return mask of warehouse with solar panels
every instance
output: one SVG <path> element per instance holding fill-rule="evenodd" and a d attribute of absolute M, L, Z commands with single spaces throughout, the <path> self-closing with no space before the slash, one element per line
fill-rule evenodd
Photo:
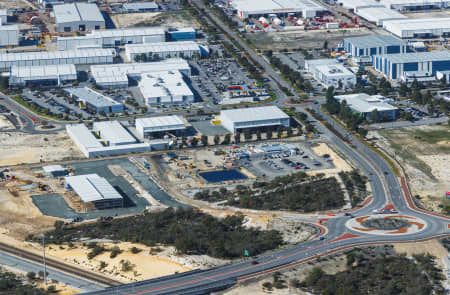
<path fill-rule="evenodd" d="M 177 116 L 158 116 L 160 117 L 138 118 L 136 120 L 136 130 L 138 134 L 141 138 L 161 138 L 167 134 L 178 136 L 183 133 L 186 129 L 185 123 L 181 117 Z"/>
<path fill-rule="evenodd" d="M 106 30 L 95 30 L 91 33 L 85 36 L 63 37 L 58 37 L 57 40 L 58 50 L 70 50 L 89 47 L 115 47 L 127 44 L 137 44 L 159 42 L 165 42 L 166 37 L 164 29 L 160 27 L 143 27 L 139 28 L 130 28 Z"/>
<path fill-rule="evenodd" d="M 235 135 L 236 131 L 241 131 L 247 129 L 263 128 L 265 129 L 269 128 L 288 127 L 290 126 L 290 120 L 289 116 L 276 106 L 263 106 L 265 107 L 244 108 L 238 109 L 222 110 L 220 113 L 220 119 L 222 126 Z"/>
<path fill-rule="evenodd" d="M 413 19 L 390 21 L 386 21 L 383 25 L 384 29 L 401 38 L 430 38 L 445 37 L 450 36 L 450 18 L 430 18 L 428 19 Z"/>
<path fill-rule="evenodd" d="M 416 78 L 419 80 L 429 78 L 431 81 L 435 79 L 436 72 L 441 71 L 446 71 L 450 70 L 450 51 L 432 51 L 430 52 L 420 52 L 401 54 L 396 54 L 376 56 L 372 56 L 372 65 L 376 70 L 392 80 L 402 80 L 407 82 Z"/>
<path fill-rule="evenodd" d="M 66 190 L 73 190 L 80 198 L 85 203 L 91 203 L 96 210 L 115 208 L 123 208 L 123 198 L 117 190 L 104 178 L 96 174 L 87 174 L 85 175 L 69 176 L 65 177 Z"/>
<path fill-rule="evenodd" d="M 88 31 L 103 29 L 105 28 L 105 22 L 104 18 L 101 13 L 96 4 L 84 3 L 69 3 L 71 4 L 55 5 L 53 8 L 57 31 L 60 32 Z"/>
<path fill-rule="evenodd" d="M 91 76 L 95 79 L 97 86 L 104 88 L 112 88 L 127 87 L 129 84 L 129 79 L 140 80 L 142 75 L 142 74 L 169 71 L 178 71 L 184 75 L 189 77 L 191 74 L 191 70 L 189 65 L 186 60 L 178 58 L 179 59 L 169 59 L 159 62 L 141 63 L 121 64 L 117 64 L 105 66 L 101 65 L 95 65 L 91 66 Z"/>
<path fill-rule="evenodd" d="M 25 52 L 21 53 L 8 53 L 0 54 L 0 69 L 7 70 L 13 66 L 39 66 L 48 65 L 71 64 L 77 65 L 96 64 L 109 64 L 113 63 L 113 59 L 115 56 L 115 51 L 111 49 L 88 49 L 84 50 L 58 51 Z"/>
<path fill-rule="evenodd" d="M 194 55 L 199 57 L 206 54 L 207 50 L 205 49 L 201 50 L 201 46 L 194 41 L 179 41 L 177 42 L 162 42 L 158 43 L 138 44 L 129 44 L 125 45 L 125 50 L 128 61 L 133 62 L 137 60 L 135 58 L 145 56 L 145 61 L 157 60 L 161 59 L 181 57 L 179 58 L 192 58 Z"/>
<path fill-rule="evenodd" d="M 77 72 L 74 64 L 64 64 L 62 65 L 54 65 L 32 66 L 11 66 L 9 74 L 9 85 L 14 86 L 39 85 L 57 85 L 59 86 L 67 82 L 73 81 L 77 79 Z"/>

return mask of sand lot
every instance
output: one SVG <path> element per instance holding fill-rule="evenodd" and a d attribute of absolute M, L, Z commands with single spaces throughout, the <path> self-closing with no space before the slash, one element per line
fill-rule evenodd
<path fill-rule="evenodd" d="M 42 162 L 61 160 L 73 158 L 85 158 L 82 154 L 75 146 L 65 131 L 55 134 L 47 134 L 47 135 L 10 132 L 0 133 L 0 143 L 3 151 L 9 151 L 0 153 L 0 166 L 6 166 L 27 163 L 39 163 L 42 158 Z"/>
<path fill-rule="evenodd" d="M 442 268 L 446 268 L 441 258 L 445 255 L 448 255 L 448 251 L 436 240 L 429 240 L 431 241 L 420 242 L 408 243 L 404 243 L 394 244 L 394 247 L 397 253 L 406 253 L 407 256 L 410 257 L 415 254 L 424 254 L 428 253 L 436 257 L 435 262 Z"/>
<path fill-rule="evenodd" d="M 5 129 L 15 129 L 14 125 L 4 116 L 0 115 L 0 130 Z"/>
<path fill-rule="evenodd" d="M 336 176 L 339 172 L 344 171 L 352 171 L 353 169 L 348 163 L 333 150 L 330 148 L 328 144 L 324 143 L 318 143 L 318 145 L 317 146 L 313 146 L 312 149 L 314 153 L 321 157 L 325 154 L 331 155 L 330 156 L 330 158 L 333 159 L 333 163 L 335 166 L 335 168 L 329 169 L 319 170 L 311 172 L 308 172 L 308 174 L 312 174 L 323 173 L 327 176 Z"/>
<path fill-rule="evenodd" d="M 376 138 L 376 143 L 389 153 L 392 157 L 395 153 L 397 159 L 405 169 L 413 195 L 420 195 L 422 204 L 428 209 L 436 211 L 442 211 L 439 207 L 444 197 L 444 192 L 450 189 L 450 127 L 446 124 L 439 126 L 418 126 L 391 130 L 371 131 L 368 136 Z"/>
<path fill-rule="evenodd" d="M 170 27 L 175 28 L 190 27 L 199 28 L 200 24 L 191 17 L 190 15 L 183 11 L 179 11 L 177 12 L 164 12 L 142 13 L 116 14 L 111 17 L 114 23 L 117 28 L 121 28 L 132 27 L 137 25 L 142 26 L 161 26 L 166 28 Z"/>

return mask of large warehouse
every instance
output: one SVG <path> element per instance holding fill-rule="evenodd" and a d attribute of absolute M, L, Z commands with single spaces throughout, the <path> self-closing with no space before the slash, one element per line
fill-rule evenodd
<path fill-rule="evenodd" d="M 377 56 L 372 56 L 372 64 L 375 69 L 387 77 L 392 80 L 398 80 L 405 79 L 406 76 L 416 75 L 419 77 L 434 77 L 437 71 L 445 71 L 450 70 L 450 51 L 434 51 L 430 52 L 424 52 L 400 54 L 396 54 Z"/>
<path fill-rule="evenodd" d="M 374 0 L 338 0 L 337 3 L 350 10 L 355 11 L 358 9 L 362 8 L 373 7 L 383 7 L 384 5 Z"/>
<path fill-rule="evenodd" d="M 428 19 L 414 19 L 391 21 L 386 21 L 383 25 L 384 29 L 401 38 L 426 38 L 445 37 L 450 35 L 450 18 L 430 18 Z"/>
<path fill-rule="evenodd" d="M 88 109 L 93 111 L 97 113 L 101 112 L 110 113 L 114 113 L 123 112 L 125 106 L 121 103 L 117 102 L 111 98 L 91 89 L 87 87 L 69 87 L 64 89 L 68 94 L 78 102 L 84 104 Z"/>
<path fill-rule="evenodd" d="M 318 13 L 328 10 L 312 0 L 232 0 L 231 4 L 236 11 L 239 17 L 243 19 L 250 17 L 268 16 L 270 14 L 275 14 L 279 16 L 284 16 L 290 13 L 294 13 L 305 18 L 312 18 L 318 15 Z"/>
<path fill-rule="evenodd" d="M 96 138 L 93 133 L 94 131 L 89 130 L 84 124 L 74 124 L 70 125 L 66 125 L 66 130 L 68 134 L 84 155 L 88 158 L 100 157 L 134 153 L 150 152 L 152 149 L 152 143 L 125 143 L 129 141 L 129 137 L 120 135 L 127 131 L 121 124 L 114 126 L 115 130 L 112 130 L 108 133 L 104 131 L 100 135 L 106 136 L 106 138 Z M 122 136 L 114 140 L 114 145 L 110 145 L 110 140 L 113 136 L 113 132 Z M 124 142 L 120 142 L 121 138 L 123 138 Z"/>
<path fill-rule="evenodd" d="M 61 65 L 54 65 L 32 66 L 13 66 L 10 68 L 9 83 L 12 86 L 39 85 L 61 85 L 65 82 L 77 80 L 77 72 L 74 64 L 63 64 Z"/>
<path fill-rule="evenodd" d="M 450 0 L 380 0 L 380 3 L 384 5 L 389 8 L 401 11 L 413 11 L 420 10 L 435 9 L 448 8 L 450 4 Z"/>
<path fill-rule="evenodd" d="M 200 57 L 203 53 L 203 56 L 206 52 L 201 50 L 199 44 L 194 41 L 179 41 L 177 42 L 161 42 L 157 43 L 135 44 L 129 44 L 125 45 L 125 50 L 127 59 L 131 62 L 135 62 L 138 55 L 139 59 L 143 54 L 146 56 L 144 61 L 158 60 L 163 59 L 176 57 L 185 58 L 193 58 L 191 57 L 196 56 Z"/>
<path fill-rule="evenodd" d="M 182 118 L 178 116 L 174 115 L 175 116 L 164 116 L 144 118 L 137 118 L 135 123 L 136 127 L 136 131 L 141 138 L 160 138 L 167 134 L 178 136 L 186 130 L 185 124 Z"/>
<path fill-rule="evenodd" d="M 377 95 L 371 96 L 362 92 L 357 94 L 343 95 L 338 95 L 334 98 L 339 102 L 346 101 L 348 107 L 349 107 L 354 111 L 360 114 L 367 120 L 371 120 L 371 113 L 375 110 L 377 110 L 381 121 L 386 121 L 395 120 L 398 118 L 399 112 L 398 108 L 391 105 L 385 102 L 381 97 Z"/>
<path fill-rule="evenodd" d="M 89 31 L 103 29 L 105 28 L 105 21 L 101 13 L 96 4 L 82 3 L 69 3 L 71 4 L 56 5 L 53 7 L 56 24 L 57 32 Z"/>
<path fill-rule="evenodd" d="M 96 82 L 99 87 L 107 88 L 128 87 L 129 78 L 139 80 L 143 73 L 150 73 L 166 71 L 178 71 L 187 76 L 191 75 L 190 67 L 186 60 L 179 58 L 175 58 L 158 62 L 121 64 L 117 64 L 105 66 L 101 65 L 95 65 L 91 66 L 91 73 Z"/>
<path fill-rule="evenodd" d="M 111 184 L 104 178 L 96 174 L 87 174 L 85 175 L 69 176 L 65 178 L 66 188 L 74 191 L 81 199 L 85 203 L 91 203 L 95 209 L 102 210 L 100 209 L 119 208 L 123 207 L 123 198 Z"/>
<path fill-rule="evenodd" d="M 99 122 L 94 122 L 92 129 L 99 139 L 100 138 L 103 142 L 107 142 L 109 146 L 125 145 L 137 143 L 137 140 L 117 121 L 101 121 Z"/>
<path fill-rule="evenodd" d="M 0 25 L 4 25 L 7 24 L 7 19 L 8 13 L 7 9 L 0 9 Z"/>
<path fill-rule="evenodd" d="M 137 44 L 159 42 L 165 42 L 165 32 L 163 28 L 159 27 L 144 27 L 140 28 L 129 28 L 105 30 L 95 30 L 91 33 L 85 36 L 63 37 L 57 37 L 58 50 L 69 50 L 90 47 L 115 47 L 127 44 Z"/>
<path fill-rule="evenodd" d="M 21 53 L 10 53 L 0 54 L 0 69 L 6 70 L 13 66 L 35 66 L 46 65 L 69 64 L 81 65 L 82 64 L 108 64 L 113 63 L 113 59 L 115 55 L 114 49 L 86 49 L 84 50 L 58 51 L 25 52 Z"/>
<path fill-rule="evenodd" d="M 9 46 L 15 46 L 19 45 L 19 29 L 17 25 L 0 25 L 0 47 Z"/>
<path fill-rule="evenodd" d="M 368 36 L 345 38 L 343 41 L 343 46 L 346 52 L 350 53 L 352 57 L 369 57 L 375 55 L 393 54 L 400 53 L 405 53 L 409 50 L 406 42 L 400 39 L 390 35 L 368 35 Z"/>
<path fill-rule="evenodd" d="M 195 40 L 196 38 L 196 30 L 193 28 L 188 27 L 184 28 L 174 29 L 170 29 L 169 28 L 168 33 L 170 40 L 175 41 L 191 40 Z"/>
<path fill-rule="evenodd" d="M 240 130 L 247 129 L 259 128 L 288 127 L 290 126 L 290 120 L 289 116 L 276 106 L 262 106 L 264 107 L 245 108 L 225 110 L 220 112 L 220 119 L 222 126 L 231 132 L 235 133 Z"/>
<path fill-rule="evenodd" d="M 182 104 L 194 102 L 194 94 L 183 79 L 183 75 L 178 71 L 167 71 L 161 72 L 147 73 L 143 74 L 139 83 L 139 88 L 146 104 L 149 105 L 174 104 Z"/>
<path fill-rule="evenodd" d="M 356 13 L 356 14 L 370 22 L 374 23 L 378 26 L 382 26 L 384 22 L 392 20 L 401 20 L 406 19 L 408 18 L 404 15 L 394 10 L 384 7 L 369 7 L 365 8 L 359 8 Z"/>

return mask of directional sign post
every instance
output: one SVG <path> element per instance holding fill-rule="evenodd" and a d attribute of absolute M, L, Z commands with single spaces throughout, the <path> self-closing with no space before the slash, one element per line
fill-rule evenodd
<path fill-rule="evenodd" d="M 244 250 L 244 254 L 247 258 L 249 255 L 249 251 L 248 250 Z"/>

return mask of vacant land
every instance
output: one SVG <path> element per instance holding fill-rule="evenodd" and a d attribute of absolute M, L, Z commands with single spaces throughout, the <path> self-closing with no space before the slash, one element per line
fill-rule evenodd
<path fill-rule="evenodd" d="M 264 50 L 273 50 L 275 51 L 285 49 L 296 49 L 301 48 L 306 49 L 321 48 L 326 40 L 328 44 L 333 45 L 340 43 L 345 38 L 366 35 L 372 33 L 367 29 L 363 28 L 353 29 L 346 29 L 326 31 L 322 30 L 318 31 L 304 31 L 299 27 L 299 31 L 273 32 L 249 33 L 245 36 L 259 49 Z"/>
<path fill-rule="evenodd" d="M 198 29 L 200 25 L 196 20 L 192 18 L 190 14 L 185 11 L 172 11 L 170 12 L 139 13 L 121 14 L 117 14 L 112 16 L 112 20 L 117 28 L 122 28 L 138 26 L 161 26 L 167 28 L 174 28 L 193 27 Z"/>
<path fill-rule="evenodd" d="M 16 132 L 10 132 L 0 133 L 0 145 L 3 151 L 9 151 L 0 153 L 0 166 L 7 166 L 25 163 L 35 163 L 68 159 L 83 157 L 82 153 L 77 149 L 65 131 L 63 131 L 56 134 L 50 134 L 46 135 L 38 134 L 31 134 Z"/>
<path fill-rule="evenodd" d="M 406 171 L 413 195 L 419 195 L 424 206 L 428 209 L 438 211 L 442 211 L 441 207 L 444 197 L 444 193 L 450 188 L 448 187 L 450 176 L 450 143 L 450 127 L 447 125 L 439 125 L 435 126 L 420 126 L 388 130 L 372 131 L 369 136 L 376 138 L 376 143 L 386 150 L 400 162 Z"/>

